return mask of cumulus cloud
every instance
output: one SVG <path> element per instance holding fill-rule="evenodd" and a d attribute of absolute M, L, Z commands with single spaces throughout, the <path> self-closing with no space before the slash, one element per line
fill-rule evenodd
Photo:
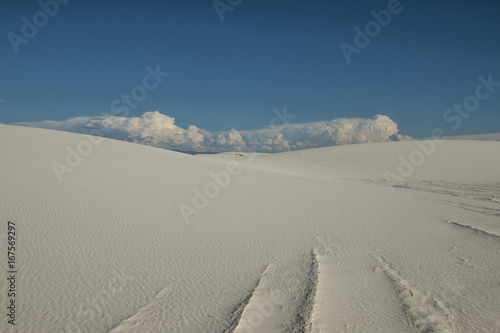
<path fill-rule="evenodd" d="M 339 145 L 361 143 L 406 140 L 411 138 L 399 134 L 397 124 L 388 117 L 383 115 L 376 115 L 373 119 L 357 118 L 345 118 L 311 123 L 291 124 L 285 124 L 252 131 L 238 131 L 234 129 L 224 132 L 209 132 L 192 125 L 185 129 L 176 125 L 174 118 L 156 111 L 145 113 L 139 117 L 128 117 L 106 116 L 93 118 L 85 117 L 72 118 L 62 121 L 49 121 L 26 123 L 13 123 L 17 125 L 29 126 L 82 133 L 87 129 L 95 129 L 104 136 L 174 150 L 188 152 L 214 152 L 239 151 L 277 152 L 301 149 Z"/>

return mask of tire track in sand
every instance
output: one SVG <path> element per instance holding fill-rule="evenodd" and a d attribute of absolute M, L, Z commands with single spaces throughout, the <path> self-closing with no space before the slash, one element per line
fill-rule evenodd
<path fill-rule="evenodd" d="M 433 332 L 438 333 L 451 333 L 457 331 L 454 321 L 454 315 L 444 302 L 425 293 L 420 291 L 412 285 L 393 267 L 381 257 L 374 257 L 378 264 L 378 270 L 381 270 L 391 281 L 398 293 L 398 296 L 402 303 L 406 314 L 410 322 L 410 325 L 418 329 L 418 332 L 427 333 Z"/>
<path fill-rule="evenodd" d="M 458 222 L 447 220 L 445 222 L 459 227 L 468 229 L 472 231 L 480 234 L 484 236 L 500 238 L 500 235 L 493 232 L 488 232 L 484 230 L 465 224 L 460 223 Z"/>
<path fill-rule="evenodd" d="M 125 319 L 120 322 L 110 330 L 107 332 L 110 333 L 137 332 L 137 330 L 141 328 L 141 321 L 148 320 L 158 320 L 157 312 L 156 309 L 162 306 L 162 302 L 180 286 L 176 282 L 167 286 L 162 289 L 147 303 L 140 308 L 133 314 L 129 317 Z"/>

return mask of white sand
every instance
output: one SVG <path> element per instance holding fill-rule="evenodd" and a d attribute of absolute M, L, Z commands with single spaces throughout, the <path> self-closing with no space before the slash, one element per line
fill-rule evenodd
<path fill-rule="evenodd" d="M 17 239 L 16 326 L 7 324 L 7 286 L 1 283 L 0 303 L 5 313 L 0 320 L 0 332 L 408 332 L 500 332 L 500 142 L 476 141 L 444 141 L 409 175 L 396 181 L 385 180 L 386 171 L 398 175 L 399 155 L 406 159 L 419 147 L 415 142 L 380 143 L 314 149 L 269 155 L 228 153 L 210 156 L 193 156 L 104 138 L 81 163 L 59 181 L 52 167 L 53 160 L 64 164 L 67 145 L 75 149 L 87 136 L 50 130 L 0 125 L 0 262 L 2 282 L 7 279 L 7 221 L 15 221 Z M 193 197 L 207 186 L 218 194 L 207 200 L 186 220 L 179 210 L 180 205 L 193 207 Z M 210 175 L 226 172 L 231 159 L 240 164 L 240 172 L 230 177 L 227 186 L 216 185 Z"/>

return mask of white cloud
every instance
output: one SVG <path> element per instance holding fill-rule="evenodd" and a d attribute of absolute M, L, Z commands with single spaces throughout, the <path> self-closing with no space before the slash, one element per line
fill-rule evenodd
<path fill-rule="evenodd" d="M 103 136 L 118 139 L 123 139 L 152 146 L 175 150 L 193 152 L 255 151 L 262 152 L 276 152 L 317 147 L 359 143 L 406 140 L 411 138 L 398 134 L 397 124 L 387 116 L 377 115 L 373 119 L 357 118 L 345 118 L 311 123 L 293 124 L 285 124 L 252 131 L 239 131 L 232 129 L 226 132 L 216 132 L 212 133 L 192 125 L 185 129 L 175 125 L 175 118 L 154 111 L 145 113 L 139 117 L 127 117 L 106 116 L 94 118 L 86 117 L 71 118 L 63 121 L 47 121 L 27 123 L 14 123 L 14 125 L 21 125 L 82 133 L 84 127 L 96 127 L 101 129 Z"/>

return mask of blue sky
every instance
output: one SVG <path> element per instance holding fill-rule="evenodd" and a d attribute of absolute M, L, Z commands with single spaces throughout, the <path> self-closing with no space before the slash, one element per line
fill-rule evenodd
<path fill-rule="evenodd" d="M 159 67 L 170 74 L 134 108 L 130 108 L 130 117 L 137 117 L 147 112 L 156 110 L 175 119 L 175 124 L 183 128 L 193 125 L 208 131 L 251 130 L 269 126 L 273 108 L 287 108 L 295 123 L 326 121 L 338 118 L 371 118 L 378 114 L 386 115 L 398 124 L 400 133 L 414 137 L 429 137 L 433 128 L 442 127 L 451 135 L 500 132 L 500 88 L 479 104 L 479 108 L 454 131 L 443 119 L 443 113 L 455 103 L 462 103 L 468 95 L 473 95 L 480 75 L 500 82 L 500 3 L 496 1 L 435 1 L 401 0 L 401 13 L 392 15 L 390 23 L 379 32 L 359 54 L 353 54 L 349 65 L 339 46 L 342 41 L 354 45 L 355 27 L 363 29 L 367 23 L 374 20 L 369 11 L 387 10 L 388 1 L 243 1 L 225 14 L 222 22 L 211 1 L 75 1 L 59 6 L 59 11 L 25 44 L 19 44 L 17 54 L 8 38 L 9 33 L 22 34 L 23 16 L 30 20 L 42 9 L 36 1 L 2 0 L 0 15 L 1 48 L 0 79 L 0 123 L 58 121 L 80 116 L 91 117 L 109 113 L 112 102 L 141 83 L 147 72 L 146 67 Z"/>

